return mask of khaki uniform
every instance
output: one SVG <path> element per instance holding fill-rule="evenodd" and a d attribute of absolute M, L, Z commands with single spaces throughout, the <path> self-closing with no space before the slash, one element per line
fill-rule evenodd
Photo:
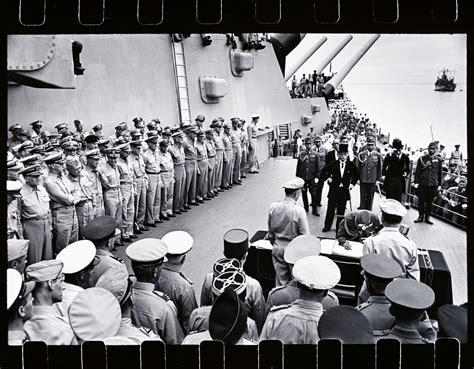
<path fill-rule="evenodd" d="M 215 191 L 215 182 L 216 164 L 217 166 L 216 157 L 216 150 L 214 142 L 211 140 L 206 139 L 204 144 L 206 148 L 209 165 L 208 177 L 207 182 L 207 188 L 205 188 L 205 194 L 210 195 Z"/>
<path fill-rule="evenodd" d="M 163 184 L 161 191 L 161 215 L 165 217 L 173 213 L 173 207 L 174 185 L 174 166 L 173 159 L 170 152 L 162 153 L 160 149 L 158 155 L 160 163 L 160 173 Z"/>
<path fill-rule="evenodd" d="M 120 188 L 122 199 L 122 237 L 128 237 L 133 234 L 133 230 L 135 207 L 135 180 L 134 169 L 131 161 L 128 157 L 126 161 L 120 157 L 117 161 L 117 166 L 120 177 Z"/>
<path fill-rule="evenodd" d="M 77 341 L 68 320 L 59 316 L 53 306 L 33 306 L 33 317 L 24 324 L 24 330 L 29 341 L 43 341 L 48 345 L 72 345 L 77 344 Z"/>
<path fill-rule="evenodd" d="M 123 337 L 130 339 L 137 342 L 137 344 L 141 344 L 142 342 L 151 340 L 162 341 L 158 335 L 154 334 L 152 330 L 142 327 L 137 327 L 132 324 L 131 318 L 124 318 L 122 317 L 120 326 L 116 336 Z"/>
<path fill-rule="evenodd" d="M 233 156 L 232 179 L 233 183 L 240 181 L 240 169 L 242 157 L 242 147 L 241 149 L 242 134 L 240 129 L 234 129 L 232 128 L 230 132 L 232 147 Z"/>
<path fill-rule="evenodd" d="M 99 247 L 96 251 L 96 257 L 100 260 L 94 267 L 91 273 L 90 280 L 91 287 L 95 286 L 100 277 L 107 271 L 112 268 L 123 268 L 126 272 L 128 276 L 128 272 L 124 263 L 121 259 L 114 256 L 111 252 L 107 250 Z"/>
<path fill-rule="evenodd" d="M 148 185 L 146 201 L 146 209 L 145 222 L 148 224 L 152 224 L 159 219 L 160 215 L 161 195 L 161 190 L 162 182 L 160 176 L 160 162 L 158 156 L 158 150 L 153 151 L 147 150 L 143 155 L 145 170 L 149 180 Z"/>
<path fill-rule="evenodd" d="M 232 148 L 231 137 L 225 133 L 222 136 L 222 141 L 224 146 L 223 163 L 223 167 L 222 182 L 221 186 L 226 187 L 232 184 L 232 169 L 233 157 Z"/>
<path fill-rule="evenodd" d="M 148 182 L 146 173 L 145 172 L 145 164 L 142 155 L 136 155 L 132 153 L 129 157 L 129 161 L 131 161 L 133 167 L 135 179 L 136 186 L 135 199 L 135 219 L 136 225 L 141 228 L 144 227 L 145 216 L 146 212 L 146 204 L 147 186 Z"/>
<path fill-rule="evenodd" d="M 203 200 L 204 197 L 207 196 L 208 181 L 208 177 L 210 168 L 208 159 L 207 154 L 207 149 L 205 143 L 200 143 L 202 142 L 197 141 L 195 146 L 197 162 L 198 172 L 197 176 L 196 195 L 198 200 Z"/>
<path fill-rule="evenodd" d="M 184 138 L 183 145 L 185 156 L 186 183 L 185 186 L 185 205 L 196 202 L 196 188 L 197 172 L 196 155 L 194 141 L 187 137 Z"/>
<path fill-rule="evenodd" d="M 77 201 L 76 205 L 76 210 L 78 221 L 78 239 L 83 239 L 83 235 L 82 233 L 84 228 L 90 221 L 94 219 L 95 215 L 93 204 L 93 196 L 92 183 L 90 183 L 87 177 L 81 172 L 79 177 L 75 178 L 69 175 L 67 177 L 71 182 L 75 189 L 76 198 L 75 202 Z"/>
<path fill-rule="evenodd" d="M 69 321 L 68 312 L 69 307 L 74 299 L 80 292 L 84 291 L 83 287 L 77 286 L 63 281 L 62 289 L 63 287 L 62 294 L 62 301 L 57 303 L 53 303 L 53 307 L 58 314 L 59 315 Z"/>
<path fill-rule="evenodd" d="M 378 337 L 378 339 L 393 338 L 397 339 L 403 344 L 426 344 L 430 342 L 422 337 L 417 330 L 412 330 L 404 328 L 399 326 L 395 326 L 389 331 L 384 332 L 384 334 Z"/>
<path fill-rule="evenodd" d="M 184 148 L 175 144 L 169 148 L 169 151 L 173 160 L 174 168 L 174 179 L 173 202 L 173 212 L 178 212 L 184 209 L 185 199 L 186 176 L 185 165 L 185 157 Z"/>
<path fill-rule="evenodd" d="M 20 221 L 19 208 L 19 203 L 17 199 L 15 199 L 8 205 L 7 214 L 7 239 L 19 239 L 23 238 L 22 225 Z"/>
<path fill-rule="evenodd" d="M 111 167 L 109 163 L 106 163 L 102 169 L 102 174 L 101 178 L 104 197 L 105 214 L 113 217 L 117 223 L 119 228 L 121 228 L 122 222 L 122 201 L 120 187 L 120 175 L 117 166 L 114 168 Z"/>
<path fill-rule="evenodd" d="M 218 190 L 220 187 L 222 182 L 223 170 L 224 145 L 223 143 L 222 136 L 218 132 L 214 131 L 212 140 L 215 146 L 216 154 L 216 163 L 214 175 L 214 190 Z"/>
<path fill-rule="evenodd" d="M 91 185 L 92 193 L 92 203 L 94 211 L 94 218 L 105 215 L 105 211 L 104 204 L 102 184 L 101 185 L 100 175 L 98 170 L 94 170 L 86 166 L 83 171 L 83 175 L 87 178 Z"/>
<path fill-rule="evenodd" d="M 254 171 L 257 170 L 257 162 L 258 144 L 257 135 L 258 133 L 257 124 L 252 122 L 248 125 L 247 131 L 248 129 L 249 147 L 248 160 L 249 164 L 248 164 L 250 171 Z"/>

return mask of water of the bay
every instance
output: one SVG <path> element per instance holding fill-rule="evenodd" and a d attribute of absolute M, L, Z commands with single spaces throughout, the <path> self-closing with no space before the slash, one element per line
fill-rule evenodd
<path fill-rule="evenodd" d="M 449 154 L 454 148 L 454 144 L 461 144 L 461 151 L 467 153 L 466 85 L 458 85 L 455 92 L 435 92 L 434 84 L 344 84 L 344 89 L 351 100 L 357 108 L 359 113 L 367 113 L 372 122 L 376 122 L 378 127 L 382 128 L 383 133 L 390 133 L 391 142 L 393 138 L 398 137 L 415 150 L 421 147 L 425 148 L 432 139 L 430 125 L 432 129 L 434 139 L 446 146 L 446 150 Z"/>

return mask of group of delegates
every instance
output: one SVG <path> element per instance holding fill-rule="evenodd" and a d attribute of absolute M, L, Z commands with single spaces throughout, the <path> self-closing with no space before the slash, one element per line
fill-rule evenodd
<path fill-rule="evenodd" d="M 115 247 L 131 242 L 144 232 L 215 197 L 220 193 L 242 183 L 247 173 L 258 173 L 257 142 L 259 114 L 253 114 L 250 124 L 239 118 L 232 118 L 230 124 L 219 118 L 214 119 L 208 128 L 204 127 L 205 116 L 196 116 L 195 123 L 161 128 L 158 118 L 146 124 L 142 118 L 133 119 L 134 129 L 130 130 L 126 121 L 118 124 L 113 135 L 104 138 L 101 123 L 92 127 L 92 132 L 86 132 L 82 121 L 76 120 L 73 133 L 64 122 L 56 126 L 58 133 L 52 134 L 43 130 L 41 120 L 31 123 L 32 130 L 23 129 L 18 123 L 9 128 L 12 135 L 8 141 L 7 176 L 8 227 L 7 238 L 28 239 L 30 244 L 27 262 L 31 264 L 39 261 L 51 259 L 70 243 L 84 238 L 84 228 L 92 219 L 105 215 L 112 216 L 116 220 L 118 232 L 115 241 Z"/>
<path fill-rule="evenodd" d="M 324 96 L 323 95 L 323 91 L 325 82 L 325 78 L 324 73 L 318 73 L 315 69 L 312 74 L 303 74 L 299 82 L 298 81 L 295 74 L 292 79 L 291 82 L 290 96 L 293 98 L 320 97 Z"/>
<path fill-rule="evenodd" d="M 372 334 L 365 335 L 371 340 L 385 337 L 396 338 L 405 343 L 415 343 L 432 342 L 438 335 L 438 325 L 442 336 L 453 334 L 462 339 L 467 338 L 466 306 L 445 305 L 440 308 L 436 317 L 429 317 L 425 311 L 436 301 L 434 291 L 427 285 L 421 282 L 417 245 L 402 232 L 401 224 L 408 210 L 395 199 L 386 199 L 380 203 L 381 219 L 369 210 L 359 210 L 346 214 L 339 225 L 336 238 L 341 246 L 351 249 L 349 241 L 363 242 L 363 255 L 360 265 L 364 271 L 364 282 L 360 290 L 357 309 L 349 313 L 355 319 L 348 329 L 344 327 L 344 317 L 337 316 L 333 320 L 343 325 L 338 327 L 344 331 L 356 327 L 361 331 L 363 326 L 370 326 Z M 297 204 L 304 184 L 303 179 L 297 178 L 285 184 L 285 199 L 271 204 L 268 220 L 268 237 L 273 246 L 272 256 L 276 277 L 275 283 L 278 287 L 270 292 L 266 304 L 277 301 L 266 318 L 260 339 L 280 339 L 285 343 L 313 343 L 325 336 L 315 337 L 314 333 L 325 316 L 324 310 L 330 313 L 329 303 L 338 303 L 329 290 L 337 285 L 340 279 L 340 271 L 334 262 L 323 256 L 314 257 L 321 251 L 319 240 L 310 234 L 307 217 L 303 208 Z M 307 251 L 307 256 L 298 262 L 293 256 L 298 246 Z M 455 332 L 448 327 L 455 322 L 459 330 Z M 301 263 L 309 267 L 301 269 Z M 344 306 L 344 312 L 352 309 Z"/>

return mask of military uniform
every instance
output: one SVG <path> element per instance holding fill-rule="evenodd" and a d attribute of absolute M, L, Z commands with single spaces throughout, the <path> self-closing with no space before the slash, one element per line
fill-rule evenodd
<path fill-rule="evenodd" d="M 240 169 L 242 157 L 242 150 L 241 146 L 242 136 L 241 130 L 237 128 L 232 128 L 230 133 L 232 148 L 233 156 L 232 179 L 232 183 L 235 184 L 240 181 Z"/>
<path fill-rule="evenodd" d="M 165 218 L 173 214 L 173 207 L 174 185 L 174 166 L 173 159 L 170 152 L 166 151 L 164 154 L 161 150 L 158 154 L 160 165 L 160 175 L 163 183 L 161 195 L 161 216 Z"/>
<path fill-rule="evenodd" d="M 195 145 L 197 165 L 198 169 L 196 189 L 196 197 L 198 201 L 202 201 L 204 199 L 208 199 L 207 195 L 208 191 L 208 179 L 210 167 L 208 158 L 207 153 L 207 149 L 205 143 L 198 140 Z M 202 136 L 205 134 L 200 132 L 197 135 Z"/>
<path fill-rule="evenodd" d="M 207 137 L 204 144 L 206 148 L 209 165 L 208 177 L 207 182 L 207 188 L 204 189 L 205 194 L 208 196 L 217 195 L 216 184 L 216 178 L 217 162 L 216 158 L 217 154 L 216 147 L 211 137 L 213 132 L 209 129 L 206 133 Z"/>
<path fill-rule="evenodd" d="M 214 190 L 218 191 L 221 186 L 223 174 L 224 145 L 221 133 L 214 130 L 212 137 L 212 140 L 215 146 L 216 154 L 216 165 L 214 175 Z"/>
<path fill-rule="evenodd" d="M 198 345 L 203 341 L 213 340 L 209 332 L 209 330 L 206 330 L 201 332 L 197 331 L 191 331 L 185 338 L 182 343 L 184 345 Z M 255 345 L 258 343 L 257 342 L 250 340 L 246 338 L 242 337 L 242 339 L 237 342 L 236 345 Z"/>
<path fill-rule="evenodd" d="M 319 157 L 317 153 L 311 149 L 301 152 L 298 158 L 296 170 L 296 176 L 303 179 L 305 183 L 302 189 L 302 197 L 304 205 L 305 210 L 308 211 L 309 207 L 308 196 L 307 197 L 308 188 L 311 195 L 311 199 L 313 204 L 313 214 L 317 214 L 317 204 L 318 206 L 317 197 L 317 192 L 318 184 L 314 182 L 317 177 L 319 179 L 320 172 L 319 165 Z"/>
<path fill-rule="evenodd" d="M 120 229 L 121 228 L 122 220 L 122 201 L 120 187 L 120 174 L 117 166 L 113 167 L 107 162 L 101 169 L 102 174 L 101 179 L 103 191 L 105 210 L 105 214 L 113 217 L 116 221 Z"/>
<path fill-rule="evenodd" d="M 231 178 L 232 180 L 232 170 L 231 172 L 233 158 L 231 138 L 229 134 L 224 131 L 224 133 L 222 136 L 222 141 L 224 146 L 223 163 L 223 167 L 222 182 L 221 187 L 227 189 L 232 183 Z"/>
<path fill-rule="evenodd" d="M 68 321 L 68 311 L 69 307 L 74 299 L 80 292 L 85 291 L 82 287 L 71 284 L 63 281 L 62 301 L 56 303 L 52 305 L 58 315 L 62 317 Z"/>
<path fill-rule="evenodd" d="M 154 151 L 148 149 L 143 155 L 145 166 L 145 171 L 149 178 L 146 201 L 146 208 L 145 223 L 148 225 L 153 225 L 155 221 L 159 221 L 160 217 L 161 193 L 161 189 L 162 183 L 160 173 L 160 161 L 158 155 L 158 148 Z"/>
<path fill-rule="evenodd" d="M 135 207 L 135 187 L 135 172 L 131 160 L 120 157 L 117 161 L 117 166 L 120 177 L 120 189 L 122 200 L 122 237 L 126 239 L 133 235 L 133 231 Z"/>
<path fill-rule="evenodd" d="M 138 328 L 132 324 L 131 318 L 124 318 L 122 317 L 120 326 L 118 331 L 115 337 L 125 337 L 132 340 L 137 342 L 138 345 L 145 341 L 162 341 L 158 335 L 154 334 L 152 330 L 142 327 Z"/>
<path fill-rule="evenodd" d="M 102 248 L 98 248 L 96 252 L 96 256 L 98 259 L 98 263 L 96 264 L 91 272 L 90 278 L 90 282 L 91 286 L 95 286 L 100 277 L 111 268 L 119 268 L 123 269 L 127 272 L 126 266 L 123 261 L 119 258 L 114 256 L 111 252 L 107 250 Z"/>
<path fill-rule="evenodd" d="M 136 155 L 132 152 L 129 158 L 132 164 L 134 172 L 136 186 L 135 209 L 135 220 L 136 224 L 140 230 L 144 230 L 144 225 L 146 209 L 147 183 L 147 177 L 145 171 L 145 164 L 142 155 Z"/>
<path fill-rule="evenodd" d="M 74 177 L 69 174 L 67 178 L 71 181 L 75 189 L 76 203 L 76 210 L 78 221 L 78 239 L 83 239 L 83 230 L 86 225 L 95 217 L 93 202 L 93 196 L 92 183 L 90 183 L 87 177 L 82 172 L 78 177 Z"/>
<path fill-rule="evenodd" d="M 8 204 L 7 211 L 7 239 L 18 239 L 23 238 L 22 226 L 20 221 L 19 210 L 19 203 L 17 199 Z"/>
<path fill-rule="evenodd" d="M 196 191 L 197 169 L 196 156 L 195 145 L 194 141 L 190 137 L 186 135 L 182 145 L 184 149 L 185 157 L 186 183 L 185 182 L 184 200 L 185 206 L 196 202 Z"/>
<path fill-rule="evenodd" d="M 257 122 L 255 118 L 259 117 L 255 115 L 256 116 L 252 116 L 252 121 L 247 128 L 248 132 L 249 146 L 248 158 L 249 164 L 249 169 L 251 173 L 257 171 L 257 164 L 258 142 L 257 137 L 258 131 L 257 126 Z"/>
<path fill-rule="evenodd" d="M 382 160 L 381 155 L 375 150 L 370 151 L 364 150 L 358 154 L 356 164 L 358 168 L 360 177 L 360 209 L 372 210 L 375 187 L 376 182 L 381 180 Z"/>
<path fill-rule="evenodd" d="M 184 148 L 180 145 L 174 143 L 170 149 L 170 153 L 172 157 L 174 166 L 174 175 L 173 208 L 173 212 L 179 214 L 184 209 L 186 192 L 185 193 L 186 185 L 185 155 Z"/>
<path fill-rule="evenodd" d="M 105 215 L 104 201 L 103 196 L 103 191 L 99 173 L 98 169 L 93 169 L 85 165 L 83 172 L 86 177 L 91 185 L 92 193 L 92 201 L 94 212 L 94 218 Z"/>

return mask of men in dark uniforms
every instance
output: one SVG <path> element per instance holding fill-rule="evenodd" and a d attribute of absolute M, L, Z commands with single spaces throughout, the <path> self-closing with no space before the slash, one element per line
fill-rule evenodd
<path fill-rule="evenodd" d="M 380 221 L 377 216 L 373 212 L 366 210 L 361 210 L 348 213 L 345 215 L 343 220 L 341 221 L 337 230 L 336 237 L 338 240 L 340 246 L 348 246 L 347 241 L 351 241 L 360 242 L 375 232 L 380 228 Z"/>
<path fill-rule="evenodd" d="M 191 249 L 193 245 L 193 239 L 190 234 L 184 231 L 174 231 L 163 236 L 162 241 L 166 243 L 168 250 L 166 256 L 168 260 L 164 264 L 158 282 L 159 290 L 168 295 L 175 304 L 178 311 L 178 319 L 184 332 L 188 332 L 190 316 L 193 310 L 198 307 L 193 287 L 193 282 L 186 277 L 181 271 L 183 265 L 187 254 Z"/>
<path fill-rule="evenodd" d="M 385 335 L 379 338 L 396 338 L 403 344 L 422 344 L 430 342 L 421 336 L 418 330 L 420 319 L 426 310 L 434 303 L 435 295 L 432 289 L 424 283 L 409 279 L 396 279 L 387 285 L 385 291 L 385 295 L 391 303 L 389 311 L 395 318 L 395 322 L 393 328 Z"/>
<path fill-rule="evenodd" d="M 351 199 L 350 192 L 359 179 L 359 173 L 354 163 L 348 160 L 348 144 L 339 144 L 339 158 L 336 160 L 326 165 L 320 176 L 320 180 L 323 181 L 327 180 L 329 185 L 328 204 L 324 227 L 322 231 L 326 232 L 330 230 L 333 222 L 335 212 L 337 209 L 336 230 L 344 217 L 347 201 Z"/>
<path fill-rule="evenodd" d="M 154 289 L 158 282 L 167 250 L 167 246 L 162 240 L 149 238 L 139 240 L 130 245 L 126 250 L 127 255 L 131 261 L 132 268 L 137 279 L 137 282 L 133 288 L 132 297 L 134 300 L 134 304 L 132 308 L 132 323 L 138 326 L 142 326 L 151 329 L 162 338 L 165 343 L 170 344 L 179 344 L 183 341 L 184 336 L 177 317 L 177 311 L 175 306 L 167 295 Z"/>
<path fill-rule="evenodd" d="M 305 182 L 302 191 L 302 196 L 305 210 L 308 211 L 309 209 L 308 194 L 307 196 L 308 188 L 311 195 L 312 204 L 312 214 L 319 216 L 317 209 L 317 191 L 320 173 L 319 162 L 319 155 L 312 148 L 312 139 L 308 136 L 305 140 L 305 150 L 300 152 L 297 163 L 296 172 L 296 176 L 303 179 Z"/>
<path fill-rule="evenodd" d="M 405 191 L 405 181 L 410 170 L 410 162 L 408 156 L 402 152 L 403 145 L 400 139 L 394 138 L 392 145 L 394 151 L 386 156 L 383 162 L 382 171 L 382 176 L 384 176 L 383 187 L 386 192 L 386 197 L 389 199 L 394 199 L 400 202 L 402 201 L 402 195 Z"/>
<path fill-rule="evenodd" d="M 442 175 L 442 161 L 436 156 L 437 146 L 433 141 L 428 147 L 428 154 L 420 157 L 417 162 L 414 181 L 419 201 L 418 202 L 418 208 L 419 216 L 415 221 L 415 223 L 425 221 L 425 223 L 432 225 L 430 218 L 432 210 L 432 202 L 438 191 L 441 191 Z"/>
<path fill-rule="evenodd" d="M 380 181 L 382 168 L 382 157 L 375 149 L 375 141 L 372 137 L 367 140 L 367 148 L 357 155 L 356 164 L 358 168 L 360 177 L 360 204 L 359 209 L 373 210 L 372 209 L 374 194 L 376 183 Z"/>

